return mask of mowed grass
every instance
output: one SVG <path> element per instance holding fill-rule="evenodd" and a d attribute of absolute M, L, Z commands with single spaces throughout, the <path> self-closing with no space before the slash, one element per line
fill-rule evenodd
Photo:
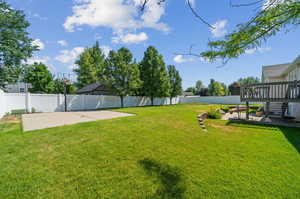
<path fill-rule="evenodd" d="M 128 108 L 117 110 L 136 114 L 136 116 L 116 119 L 85 123 L 62 127 L 24 133 L 20 129 L 20 124 L 10 123 L 0 123 L 0 198 L 20 198 L 24 199 L 41 198 L 138 198 L 241 198 L 300 198 L 300 130 L 295 128 L 272 127 L 234 123 L 218 120 L 207 120 L 208 133 L 201 131 L 195 115 L 213 107 L 208 105 L 195 105 L 191 104 L 159 107 Z"/>

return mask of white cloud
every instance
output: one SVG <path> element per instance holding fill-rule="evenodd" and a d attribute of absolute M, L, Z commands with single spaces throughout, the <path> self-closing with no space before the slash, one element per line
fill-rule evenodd
<path fill-rule="evenodd" d="M 84 50 L 84 48 L 82 47 L 76 47 L 70 50 L 64 50 L 60 51 L 60 55 L 56 56 L 55 59 L 60 62 L 65 64 L 69 64 L 70 65 L 69 67 L 70 69 L 74 68 L 75 62 L 79 56 Z"/>
<path fill-rule="evenodd" d="M 30 11 L 27 12 L 27 13 L 29 17 L 36 18 L 40 20 L 43 20 L 44 21 L 49 19 L 46 17 L 44 17 L 37 13 L 34 13 Z"/>
<path fill-rule="evenodd" d="M 257 52 L 262 53 L 272 50 L 271 49 L 270 47 L 265 47 L 267 48 L 257 48 L 249 49 L 245 50 L 245 53 L 248 54 L 252 54 Z"/>
<path fill-rule="evenodd" d="M 72 32 L 73 31 L 78 30 L 79 27 L 86 25 L 93 27 L 108 27 L 113 29 L 115 35 L 121 35 L 125 32 L 131 32 L 141 28 L 153 28 L 164 32 L 168 32 L 169 28 L 167 24 L 160 22 L 161 18 L 165 12 L 165 7 L 162 5 L 158 5 L 156 1 L 149 1 L 145 8 L 144 12 L 141 15 L 140 9 L 141 3 L 142 5 L 142 0 L 74 0 L 75 4 L 73 7 L 73 12 L 72 16 L 68 16 L 64 24 L 64 28 L 68 31 Z"/>
<path fill-rule="evenodd" d="M 75 62 L 84 51 L 84 47 L 76 47 L 70 50 L 64 50 L 60 51 L 60 55 L 56 56 L 55 59 L 60 62 L 64 64 L 70 65 L 69 66 L 70 69 L 74 69 L 75 67 Z M 103 45 L 104 46 L 100 46 L 100 47 L 105 55 L 106 57 L 109 53 L 111 49 L 112 50 L 109 46 Z"/>
<path fill-rule="evenodd" d="M 60 40 L 56 42 L 58 43 L 58 44 L 62 46 L 68 46 L 68 43 L 64 40 Z"/>
<path fill-rule="evenodd" d="M 173 60 L 174 62 L 179 63 L 191 62 L 195 60 L 192 58 L 184 58 L 184 56 L 182 55 L 176 55 Z"/>
<path fill-rule="evenodd" d="M 111 47 L 104 45 L 100 46 L 100 47 L 102 50 L 105 56 L 108 56 L 109 52 L 113 49 Z"/>
<path fill-rule="evenodd" d="M 48 20 L 48 18 L 46 17 L 44 17 L 38 14 L 39 13 L 34 13 L 32 16 L 41 20 Z"/>
<path fill-rule="evenodd" d="M 32 41 L 32 45 L 38 46 L 39 51 L 40 50 L 43 50 L 45 47 L 44 43 L 39 39 L 34 40 Z"/>
<path fill-rule="evenodd" d="M 134 34 L 130 33 L 125 35 L 119 35 L 115 37 L 112 38 L 112 42 L 115 43 L 120 43 L 129 44 L 134 43 L 136 44 L 147 40 L 148 38 L 147 34 L 144 32 L 142 32 L 138 34 Z"/>
<path fill-rule="evenodd" d="M 226 26 L 228 23 L 228 21 L 226 20 L 221 20 L 217 21 L 215 24 L 211 25 L 215 28 L 210 28 L 210 30 L 213 35 L 213 37 L 222 37 L 227 33 Z"/>
<path fill-rule="evenodd" d="M 56 69 L 50 62 L 51 58 L 50 60 L 50 57 L 46 56 L 38 57 L 40 56 L 37 56 L 33 57 L 29 59 L 28 59 L 26 63 L 32 65 L 30 64 L 38 63 L 42 63 L 46 65 L 47 67 L 48 65 L 49 70 L 53 72 L 57 71 L 56 70 Z"/>

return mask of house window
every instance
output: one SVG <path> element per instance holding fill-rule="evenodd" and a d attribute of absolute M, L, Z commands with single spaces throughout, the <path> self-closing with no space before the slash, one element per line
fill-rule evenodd
<path fill-rule="evenodd" d="M 20 88 L 20 93 L 24 93 L 25 92 L 25 88 Z"/>

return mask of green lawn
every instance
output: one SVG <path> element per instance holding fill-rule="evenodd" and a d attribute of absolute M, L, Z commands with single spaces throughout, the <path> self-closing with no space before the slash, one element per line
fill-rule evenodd
<path fill-rule="evenodd" d="M 25 133 L 20 132 L 20 124 L 0 123 L 0 199 L 19 198 L 25 199 L 40 198 L 120 198 L 124 199 L 131 198 L 227 198 L 300 198 L 300 130 L 291 128 L 259 126 L 234 123 L 218 120 L 207 120 L 208 133 L 203 132 L 200 128 L 196 119 L 196 114 L 211 109 L 208 105 L 182 105 L 159 107 L 127 108 L 120 111 L 138 114 L 132 117 L 86 123 Z"/>

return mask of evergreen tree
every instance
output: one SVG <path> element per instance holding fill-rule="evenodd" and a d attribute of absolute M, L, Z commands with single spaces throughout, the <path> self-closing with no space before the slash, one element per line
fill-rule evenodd
<path fill-rule="evenodd" d="M 154 103 L 154 98 L 157 97 L 166 97 L 170 95 L 170 83 L 169 78 L 163 58 L 153 46 L 149 46 L 151 47 L 148 47 L 140 64 L 141 79 L 143 83 L 142 89 L 143 95 L 144 95 L 151 98 L 151 105 L 155 104 Z"/>
<path fill-rule="evenodd" d="M 168 68 L 169 77 L 170 83 L 170 104 L 172 104 L 172 98 L 177 96 L 181 94 L 182 92 L 182 80 L 179 73 L 173 65 L 169 65 Z"/>
<path fill-rule="evenodd" d="M 90 48 L 86 48 L 82 54 L 80 56 L 79 60 L 76 61 L 76 65 L 79 67 L 73 70 L 77 75 L 77 84 L 78 88 L 81 88 L 89 84 L 95 83 L 97 82 L 101 82 L 105 80 L 105 56 L 100 47 L 98 41 L 94 46 Z"/>
<path fill-rule="evenodd" d="M 200 95 L 201 90 L 205 87 L 204 86 L 201 80 L 198 80 L 196 83 L 196 87 L 195 85 L 196 90 L 196 94 L 199 95 Z"/>
<path fill-rule="evenodd" d="M 117 52 L 111 51 L 110 52 L 108 57 L 106 61 L 108 82 L 113 92 L 120 96 L 121 102 L 121 107 L 124 107 L 124 96 L 136 93 L 140 86 L 141 85 L 140 76 L 138 65 L 134 62 L 133 63 L 133 58 L 132 54 L 129 49 L 125 48 L 120 48 Z"/>

